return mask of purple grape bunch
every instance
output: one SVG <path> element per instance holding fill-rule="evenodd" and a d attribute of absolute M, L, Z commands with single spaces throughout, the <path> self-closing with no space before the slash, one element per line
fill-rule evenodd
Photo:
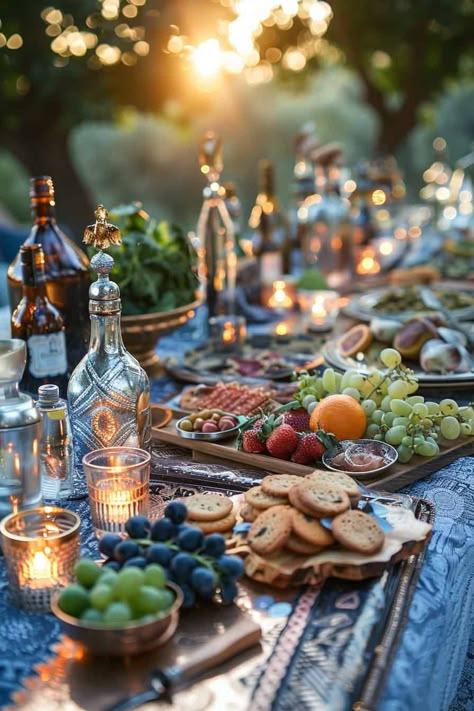
<path fill-rule="evenodd" d="M 105 534 L 99 542 L 99 550 L 106 559 L 104 566 L 115 571 L 128 567 L 146 568 L 150 565 L 161 566 L 167 579 L 180 586 L 184 596 L 183 608 L 191 608 L 200 600 L 211 600 L 217 596 L 223 604 L 231 604 L 237 595 L 238 591 L 236 582 L 244 573 L 244 565 L 239 557 L 226 554 L 226 545 L 224 537 L 217 532 L 205 536 L 199 528 L 187 525 L 187 509 L 184 503 L 172 500 L 166 507 L 165 516 L 152 524 L 144 515 L 130 517 L 125 526 L 129 538 L 124 539 L 115 534 Z"/>

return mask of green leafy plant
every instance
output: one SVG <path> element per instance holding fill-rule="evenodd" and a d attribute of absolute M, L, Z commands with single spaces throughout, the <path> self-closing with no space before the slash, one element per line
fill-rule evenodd
<path fill-rule="evenodd" d="M 108 249 L 115 262 L 112 277 L 120 285 L 123 315 L 136 315 L 171 310 L 187 304 L 195 300 L 198 286 L 197 267 L 197 257 L 195 251 L 187 237 L 179 226 L 164 221 L 160 222 L 151 218 L 142 208 L 140 202 L 116 207 L 109 212 L 109 219 L 120 227 L 122 238 L 122 245 Z"/>

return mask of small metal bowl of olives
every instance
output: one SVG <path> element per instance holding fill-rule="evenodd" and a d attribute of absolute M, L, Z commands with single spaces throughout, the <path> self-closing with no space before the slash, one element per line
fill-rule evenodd
<path fill-rule="evenodd" d="M 214 408 L 209 408 L 186 416 L 180 419 L 176 423 L 176 428 L 177 432 L 181 437 L 201 441 L 217 441 L 227 439 L 235 436 L 238 434 L 240 426 L 247 421 L 246 417 L 230 413 Z"/>

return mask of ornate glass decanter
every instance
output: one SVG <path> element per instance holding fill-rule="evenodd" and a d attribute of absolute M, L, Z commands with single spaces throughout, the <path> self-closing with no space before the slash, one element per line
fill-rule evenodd
<path fill-rule="evenodd" d="M 197 225 L 198 253 L 200 265 L 200 278 L 205 289 L 209 318 L 234 312 L 237 258 L 235 247 L 234 227 L 225 203 L 225 189 L 218 183 L 223 167 L 220 136 L 209 130 L 201 139 L 199 157 L 201 172 L 206 176 L 208 183 L 203 192 L 204 199 Z"/>
<path fill-rule="evenodd" d="M 151 441 L 150 387 L 148 377 L 135 358 L 130 355 L 123 345 L 120 324 L 121 306 L 119 286 L 108 279 L 115 260 L 109 255 L 100 251 L 91 259 L 91 267 L 99 277 L 89 288 L 89 308 L 91 324 L 91 335 L 88 353 L 80 362 L 71 376 L 68 387 L 68 399 L 73 435 L 76 475 L 75 489 L 81 480 L 84 489 L 82 458 L 89 451 L 112 446 L 128 446 L 149 449 Z M 118 228 L 107 223 L 107 210 L 100 204 L 95 213 L 97 223 L 86 228 L 84 238 L 85 244 L 92 244 L 100 250 L 122 242 Z"/>

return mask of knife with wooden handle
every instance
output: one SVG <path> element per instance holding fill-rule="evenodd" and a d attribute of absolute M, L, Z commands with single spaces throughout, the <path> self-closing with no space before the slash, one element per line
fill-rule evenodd
<path fill-rule="evenodd" d="M 170 700 L 173 691 L 189 686 L 205 673 L 242 652 L 258 644 L 261 638 L 261 627 L 248 616 L 244 616 L 235 624 L 222 633 L 214 635 L 207 641 L 190 653 L 183 663 L 160 670 L 156 670 L 151 677 L 150 686 L 140 693 L 125 699 L 113 706 L 108 708 L 107 711 L 129 711 L 147 702 L 161 700 Z"/>

